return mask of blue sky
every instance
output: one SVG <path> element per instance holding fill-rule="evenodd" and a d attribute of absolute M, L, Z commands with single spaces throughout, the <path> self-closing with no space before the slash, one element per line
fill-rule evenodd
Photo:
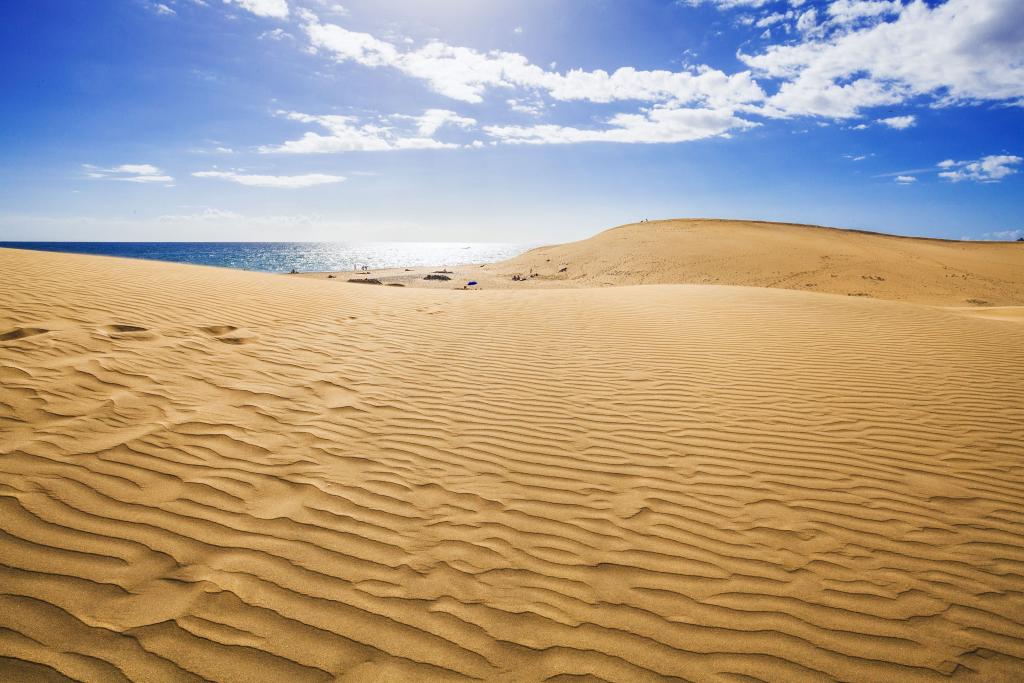
<path fill-rule="evenodd" d="M 662 1 L 498 0 L 40 0 L 4 3 L 0 10 L 4 103 L 0 111 L 0 240 L 424 240 L 552 242 L 585 237 L 607 227 L 644 218 L 703 216 L 792 221 L 950 238 L 1010 239 L 1024 234 L 1024 3 L 1019 0 L 666 0 Z"/>

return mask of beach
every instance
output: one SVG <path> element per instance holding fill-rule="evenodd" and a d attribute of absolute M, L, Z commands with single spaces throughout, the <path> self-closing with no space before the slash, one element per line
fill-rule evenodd
<path fill-rule="evenodd" d="M 1024 245 L 946 242 L 794 226 L 692 221 L 630 225 L 579 243 L 536 249 L 504 263 L 453 268 L 453 279 L 419 287 L 434 268 L 370 274 L 406 287 L 353 285 L 324 273 L 290 276 L 106 257 L 0 249 L 0 680 L 272 681 L 1015 681 L 1024 663 Z M 457 290 L 472 276 L 479 291 Z"/>

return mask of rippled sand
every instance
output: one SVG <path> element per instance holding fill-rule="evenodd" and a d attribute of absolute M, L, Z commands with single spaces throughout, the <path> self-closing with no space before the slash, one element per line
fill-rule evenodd
<path fill-rule="evenodd" d="M 1024 328 L 1011 307 L 985 318 L 966 310 L 765 288 L 693 285 L 471 292 L 356 286 L 340 282 L 93 257 L 0 250 L 0 680 L 424 681 L 469 679 L 515 681 L 1020 681 L 1024 661 Z"/>

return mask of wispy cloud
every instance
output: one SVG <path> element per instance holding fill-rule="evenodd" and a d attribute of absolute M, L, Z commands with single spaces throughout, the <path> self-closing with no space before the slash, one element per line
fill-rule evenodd
<path fill-rule="evenodd" d="M 760 8 L 772 2 L 772 0 L 677 0 L 677 4 L 682 5 L 695 7 L 704 4 L 711 5 L 723 9 L 746 8 Z M 800 1 L 793 4 L 802 4 Z"/>
<path fill-rule="evenodd" d="M 294 39 L 294 36 L 290 33 L 281 28 L 276 28 L 271 30 L 265 31 L 258 36 L 262 40 L 281 41 L 287 39 Z"/>
<path fill-rule="evenodd" d="M 423 81 L 434 91 L 453 99 L 471 103 L 481 103 L 488 90 L 515 88 L 543 91 L 555 100 L 605 102 L 632 100 L 654 102 L 671 100 L 680 103 L 742 104 L 760 101 L 765 95 L 745 71 L 730 77 L 721 71 L 705 67 L 675 72 L 664 70 L 647 71 L 625 66 L 613 72 L 576 70 L 560 73 L 533 64 L 522 54 L 497 50 L 481 52 L 471 48 L 455 46 L 439 41 L 433 41 L 419 48 L 407 50 L 367 33 L 352 31 L 336 24 L 322 23 L 316 15 L 308 11 L 303 13 L 304 27 L 312 47 L 339 62 L 353 62 L 369 67 L 390 67 Z"/>
<path fill-rule="evenodd" d="M 901 0 L 834 0 L 828 7 L 827 13 L 833 22 L 844 25 L 856 23 L 860 21 L 876 19 L 888 15 L 898 15 L 902 9 Z"/>
<path fill-rule="evenodd" d="M 371 68 L 392 68 L 424 83 L 428 88 L 452 99 L 470 103 L 482 103 L 490 90 L 521 90 L 534 100 L 526 107 L 520 98 L 505 98 L 512 111 L 536 114 L 543 110 L 543 96 L 560 101 L 583 101 L 602 103 L 630 100 L 655 103 L 655 109 L 637 114 L 622 114 L 610 120 L 611 128 L 590 130 L 569 126 L 524 128 L 492 126 L 492 135 L 503 141 L 535 143 L 604 140 L 666 142 L 707 137 L 708 132 L 694 133 L 707 126 L 688 126 L 690 132 L 683 133 L 678 123 L 684 118 L 708 120 L 711 110 L 719 120 L 728 120 L 732 129 L 751 127 L 755 124 L 740 120 L 735 111 L 742 105 L 752 105 L 764 99 L 764 93 L 746 71 L 731 76 L 710 67 L 697 67 L 676 72 L 664 70 L 647 71 L 625 66 L 612 72 L 572 70 L 562 73 L 536 65 L 519 53 L 496 50 L 483 52 L 434 40 L 419 48 L 406 48 L 368 33 L 352 31 L 336 24 L 322 22 L 312 11 L 300 13 L 311 48 L 340 63 L 353 62 Z M 370 135 L 353 135 L 352 121 L 334 121 L 330 124 L 340 129 L 332 137 L 342 144 L 325 145 L 325 141 L 306 134 L 308 139 L 276 148 L 279 152 L 311 147 L 396 149 L 396 145 L 382 143 L 372 130 Z M 648 132 L 632 134 L 616 131 L 622 127 L 645 127 Z M 419 147 L 440 146 L 421 140 L 407 143 Z M 665 130 L 657 133 L 650 128 L 664 122 Z M 681 112 L 677 116 L 664 113 L 670 109 Z M 725 131 L 716 126 L 714 135 Z"/>
<path fill-rule="evenodd" d="M 529 99 L 524 99 L 508 98 L 506 103 L 510 111 L 533 116 L 540 116 L 545 110 L 545 104 L 543 100 L 539 98 Z"/>
<path fill-rule="evenodd" d="M 605 128 L 591 129 L 554 125 L 514 126 L 487 126 L 484 130 L 491 137 L 504 143 L 529 144 L 564 144 L 588 142 L 651 143 L 679 142 L 726 136 L 732 131 L 745 129 L 760 125 L 737 117 L 727 110 L 673 108 L 664 107 L 652 109 L 642 114 L 618 114 L 609 119 Z"/>
<path fill-rule="evenodd" d="M 234 4 L 258 16 L 263 17 L 282 19 L 287 19 L 289 15 L 289 7 L 286 0 L 223 0 L 225 4 Z"/>
<path fill-rule="evenodd" d="M 395 115 L 391 118 L 410 120 L 416 122 L 417 132 L 422 136 L 432 136 L 445 125 L 463 128 L 471 128 L 477 126 L 477 121 L 473 118 L 461 116 L 453 111 L 445 109 L 428 109 L 420 116 Z"/>
<path fill-rule="evenodd" d="M 326 133 L 306 132 L 301 138 L 259 148 L 260 153 L 313 154 L 363 151 L 388 151 L 418 149 L 454 149 L 462 145 L 452 142 L 445 142 L 432 137 L 444 126 L 467 128 L 476 125 L 475 119 L 463 117 L 449 110 L 431 109 L 418 116 L 398 115 L 377 118 L 367 121 L 355 116 L 343 115 L 313 115 L 297 112 L 278 112 L 278 115 L 293 121 L 317 125 Z M 397 127 L 394 122 L 404 123 L 405 128 Z"/>
<path fill-rule="evenodd" d="M 174 178 L 167 175 L 159 168 L 150 164 L 125 164 L 110 168 L 105 168 L 90 164 L 83 164 L 83 168 L 86 178 L 112 180 L 145 184 L 160 183 L 167 185 L 173 184 Z"/>
<path fill-rule="evenodd" d="M 296 189 L 344 182 L 347 179 L 343 176 L 324 174 L 308 174 L 284 176 L 270 175 L 248 174 L 232 171 L 225 171 L 211 170 L 191 173 L 194 177 L 220 179 L 229 181 L 246 186 L 255 187 L 290 189 Z"/>
<path fill-rule="evenodd" d="M 311 0 L 317 5 L 319 10 L 324 13 L 336 16 L 347 16 L 349 13 L 348 9 L 342 5 L 331 0 Z"/>
<path fill-rule="evenodd" d="M 935 167 L 921 167 L 919 168 L 908 169 L 891 172 L 877 174 L 871 177 L 878 178 L 888 178 L 903 175 L 919 174 L 935 172 Z"/>

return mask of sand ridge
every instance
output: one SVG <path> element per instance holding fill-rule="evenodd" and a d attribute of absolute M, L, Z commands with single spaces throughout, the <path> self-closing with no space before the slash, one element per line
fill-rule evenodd
<path fill-rule="evenodd" d="M 434 268 L 394 269 L 373 272 L 371 276 L 385 283 L 398 283 L 410 287 L 452 288 L 464 286 L 467 281 L 477 281 L 482 288 L 528 289 L 533 288 L 622 286 L 644 284 L 716 284 L 777 288 L 950 306 L 1024 306 L 1024 243 L 954 241 L 907 237 L 815 226 L 735 220 L 681 219 L 630 224 L 610 229 L 582 241 L 533 249 L 518 257 L 494 264 L 449 267 L 451 282 L 424 281 Z M 352 274 L 340 274 L 339 283 Z"/>
<path fill-rule="evenodd" d="M 0 678 L 11 680 L 132 680 L 875 681 L 1015 681 L 1024 662 L 1024 349 L 1018 324 L 928 306 L 765 288 L 699 285 L 470 292 L 343 286 L 333 281 L 74 255 L 0 250 L 0 597 Z"/>

